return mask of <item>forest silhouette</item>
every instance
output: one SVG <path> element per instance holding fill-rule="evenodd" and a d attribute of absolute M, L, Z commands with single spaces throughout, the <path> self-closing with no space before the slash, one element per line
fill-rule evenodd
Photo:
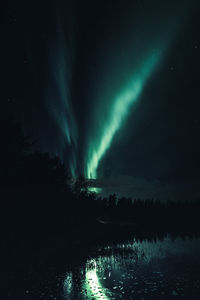
<path fill-rule="evenodd" d="M 199 198 L 195 201 L 177 202 L 162 202 L 157 199 L 133 199 L 125 197 L 118 198 L 116 194 L 111 195 L 103 198 L 89 191 L 86 180 L 80 176 L 77 180 L 75 184 L 71 184 L 69 173 L 66 167 L 59 157 L 52 157 L 47 153 L 43 153 L 38 151 L 34 151 L 34 145 L 30 137 L 25 136 L 20 125 L 11 117 L 6 117 L 0 121 L 1 134 L 0 161 L 1 159 L 0 180 L 1 208 L 1 226 L 9 228 L 37 231 L 45 228 L 45 230 L 51 228 L 62 230 L 65 228 L 79 229 L 84 230 L 85 226 L 93 227 L 94 230 L 99 229 L 104 233 L 107 229 L 111 232 L 115 231 L 119 233 L 133 230 L 142 233 L 158 232 L 158 234 L 170 232 L 176 233 L 178 231 L 185 233 L 193 231 L 197 233 L 199 229 L 199 219 L 200 203 Z"/>

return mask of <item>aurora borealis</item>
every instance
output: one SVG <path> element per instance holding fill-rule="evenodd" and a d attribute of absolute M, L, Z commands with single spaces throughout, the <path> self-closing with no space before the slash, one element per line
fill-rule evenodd
<path fill-rule="evenodd" d="M 131 79 L 129 84 L 122 93 L 118 95 L 114 101 L 114 103 L 111 107 L 109 116 L 108 120 L 104 126 L 101 126 L 104 128 L 101 139 L 97 141 L 97 147 L 89 150 L 88 161 L 86 162 L 87 170 L 86 174 L 87 178 L 97 178 L 97 171 L 98 165 L 103 155 L 104 155 L 111 145 L 112 140 L 115 134 L 120 128 L 129 110 L 131 105 L 137 100 L 148 77 L 156 65 L 159 60 L 159 54 L 154 53 L 147 58 L 147 62 L 144 62 L 142 67 L 136 72 L 137 76 L 133 79 Z"/>
<path fill-rule="evenodd" d="M 197 11 L 198 4 L 196 1 L 178 0 L 171 2 L 137 0 L 133 1 L 102 2 L 83 1 L 57 1 L 52 0 L 38 9 L 37 5 L 24 5 L 27 14 L 22 14 L 19 7 L 13 5 L 16 11 L 16 18 L 13 12 L 9 12 L 11 19 L 11 37 L 16 40 L 15 51 L 17 58 L 22 57 L 23 67 L 18 67 L 10 55 L 10 74 L 18 74 L 19 83 L 14 86 L 9 97 L 14 104 L 16 113 L 23 123 L 26 133 L 36 140 L 36 148 L 53 156 L 58 155 L 66 165 L 72 178 L 77 178 L 80 174 L 87 178 L 99 179 L 120 177 L 149 178 L 153 180 L 176 178 L 178 170 L 180 176 L 187 176 L 188 172 L 182 172 L 183 162 L 191 158 L 190 149 L 199 149 L 196 136 L 198 129 L 198 104 L 195 95 L 198 91 L 197 84 L 198 72 L 196 55 L 198 51 L 198 32 L 193 14 Z M 189 108 L 190 112 L 187 116 L 188 98 L 193 103 Z M 192 165 L 198 165 L 194 154 Z M 191 71 L 196 73 L 190 77 Z"/>
<path fill-rule="evenodd" d="M 98 166 L 102 158 L 111 146 L 113 139 L 125 121 L 128 114 L 133 105 L 139 98 L 143 90 L 148 79 L 164 58 L 165 54 L 174 35 L 180 23 L 179 18 L 182 17 L 183 7 L 179 11 L 179 16 L 176 16 L 176 21 L 175 23 L 173 13 L 170 17 L 167 17 L 164 23 L 166 28 L 163 33 L 160 30 L 156 31 L 156 36 L 149 42 L 148 38 L 141 43 L 143 48 L 139 49 L 142 52 L 139 54 L 134 45 L 131 45 L 132 53 L 136 52 L 137 56 L 132 58 L 133 55 L 127 58 L 123 57 L 123 61 L 127 64 L 133 64 L 127 73 L 130 73 L 125 80 L 125 83 L 119 82 L 119 93 L 114 92 L 113 98 L 107 100 L 109 104 L 105 104 L 105 102 L 101 100 L 104 104 L 100 104 L 100 108 L 101 114 L 97 114 L 96 118 L 102 120 L 102 125 L 96 130 L 101 132 L 95 138 L 96 134 L 95 132 L 91 142 L 89 142 L 85 163 L 85 178 L 97 178 L 97 172 Z M 145 28 L 143 35 L 147 37 L 149 33 L 149 29 Z M 151 26 L 155 26 L 154 22 L 151 19 L 152 24 L 148 24 Z M 135 34 L 139 36 L 141 34 L 136 31 Z M 101 105 L 106 107 L 106 109 L 102 108 Z M 121 63 L 117 62 L 121 65 Z"/>
<path fill-rule="evenodd" d="M 0 115 L 1 113 L 0 183 L 3 272 L 3 282 L 2 299 L 31 299 L 88 300 L 135 299 L 178 296 L 190 299 L 200 299 L 200 238 L 200 87 L 200 0 L 194 0 L 28 0 L 11 0 L 2 2 Z"/>
<path fill-rule="evenodd" d="M 76 155 L 74 146 L 78 147 L 78 139 L 75 127 L 75 121 L 70 101 L 72 101 L 69 89 L 71 82 L 71 78 L 67 78 L 66 73 L 71 75 L 71 64 L 66 65 L 66 55 L 69 55 L 63 38 L 60 47 L 61 51 L 56 51 L 54 61 L 59 60 L 56 63 L 57 68 L 54 75 L 58 92 L 58 97 L 63 104 L 61 108 L 57 114 L 54 113 L 55 118 L 63 134 L 63 138 L 66 138 L 70 148 L 72 147 L 72 154 L 69 161 L 72 176 L 76 177 L 78 172 L 82 172 L 82 170 L 76 167 L 78 161 L 83 160 L 79 163 L 83 167 L 83 173 L 86 178 L 95 179 L 98 177 L 97 172 L 98 167 L 101 160 L 111 146 L 113 139 L 125 121 L 128 113 L 141 94 L 148 79 L 153 73 L 156 68 L 160 63 L 168 46 L 169 42 L 174 34 L 171 30 L 176 31 L 180 21 L 181 14 L 180 11 L 174 26 L 174 16 L 165 16 L 165 20 L 161 26 L 165 25 L 167 29 L 155 30 L 155 35 L 150 42 L 148 38 L 149 31 L 149 24 L 151 29 L 155 26 L 151 14 L 148 26 L 143 29 L 143 39 L 138 49 L 135 49 L 134 43 L 131 43 L 129 53 L 130 57 L 126 57 L 122 56 L 121 61 L 114 61 L 111 67 L 111 75 L 114 68 L 118 68 L 121 73 L 120 66 L 125 63 L 129 65 L 129 69 L 123 81 L 118 83 L 117 91 L 114 90 L 114 86 L 110 86 L 111 93 L 109 98 L 105 95 L 102 89 L 101 99 L 96 99 L 97 103 L 97 107 L 100 107 L 100 113 L 94 108 L 88 111 L 90 122 L 87 126 L 96 130 L 91 134 L 87 127 L 84 135 L 86 139 L 84 150 L 84 157 L 79 158 Z M 90 117 L 91 112 L 101 122 L 101 126 L 95 124 Z M 137 26 L 133 33 L 139 37 L 141 33 Z M 141 18 L 144 18 L 143 13 L 141 13 Z M 116 76 L 118 81 L 121 76 Z M 130 28 L 127 34 L 131 34 Z M 80 135 L 81 133 L 80 128 L 78 128 Z M 103 99 L 105 96 L 107 103 Z M 139 48 L 145 48 L 145 51 Z M 135 51 L 135 57 L 132 56 Z M 124 47 L 129 46 L 125 44 Z M 99 80 L 102 82 L 102 78 Z"/>

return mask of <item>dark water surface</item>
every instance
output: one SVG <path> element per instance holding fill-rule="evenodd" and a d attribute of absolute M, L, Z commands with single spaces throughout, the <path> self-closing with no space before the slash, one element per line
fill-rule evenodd
<path fill-rule="evenodd" d="M 25 242 L 13 241 L 9 251 L 5 251 L 3 258 L 3 268 L 4 274 L 2 299 L 59 299 L 63 300 L 94 299 L 104 299 L 104 300 L 115 299 L 200 299 L 200 238 L 177 238 L 173 240 L 167 236 L 162 240 L 149 241 L 145 240 L 139 241 L 134 238 L 129 242 L 103 246 L 93 247 L 92 251 L 85 249 L 83 245 L 77 244 L 73 246 L 68 245 L 66 241 L 51 239 L 47 241 L 41 240 L 40 246 Z M 3 249 L 7 249 L 5 244 Z"/>

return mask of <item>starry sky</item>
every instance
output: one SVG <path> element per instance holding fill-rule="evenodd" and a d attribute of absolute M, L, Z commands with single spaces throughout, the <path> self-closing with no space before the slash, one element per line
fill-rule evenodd
<path fill-rule="evenodd" d="M 200 142 L 199 138 L 200 128 L 200 93 L 199 89 L 200 67 L 200 22 L 199 17 L 200 5 L 198 0 L 159 1 L 158 0 L 106 1 L 77 0 L 71 1 L 12 1 L 5 3 L 2 26 L 2 52 L 1 61 L 3 77 L 1 93 L 1 115 L 7 109 L 13 110 L 18 120 L 22 123 L 25 133 L 29 135 L 36 141 L 35 148 L 59 156 L 68 165 L 73 178 L 81 173 L 88 178 L 97 178 L 104 185 L 116 186 L 115 182 L 137 182 L 140 187 L 147 182 L 155 190 L 155 183 L 160 187 L 163 182 L 168 186 L 175 183 L 183 186 L 187 183 L 197 186 L 200 178 Z"/>

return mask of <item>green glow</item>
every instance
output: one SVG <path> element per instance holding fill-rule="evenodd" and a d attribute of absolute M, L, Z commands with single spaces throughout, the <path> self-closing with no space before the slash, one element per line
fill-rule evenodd
<path fill-rule="evenodd" d="M 86 174 L 87 178 L 97 178 L 97 169 L 100 161 L 106 152 L 109 148 L 116 133 L 120 128 L 126 117 L 131 107 L 138 99 L 141 93 L 148 78 L 152 73 L 158 64 L 160 60 L 161 55 L 161 51 L 159 52 L 154 51 L 148 55 L 146 59 L 141 65 L 124 90 L 115 98 L 112 106 L 111 107 L 109 116 L 105 127 L 99 140 L 97 144 L 93 144 L 89 152 L 89 158 L 87 163 L 87 167 Z"/>
<path fill-rule="evenodd" d="M 95 193 L 99 193 L 103 190 L 101 188 L 93 187 L 88 187 L 88 192 Z"/>
<path fill-rule="evenodd" d="M 59 28 L 57 38 L 53 46 L 50 47 L 49 59 L 51 67 L 51 71 L 49 75 L 50 79 L 50 83 L 46 91 L 46 104 L 48 108 L 48 112 L 54 121 L 56 125 L 59 130 L 58 141 L 56 145 L 59 152 L 59 155 L 62 159 L 65 154 L 66 148 L 68 151 L 68 163 L 71 174 L 70 175 L 74 178 L 76 178 L 76 155 L 78 132 L 77 126 L 73 110 L 71 98 L 71 83 L 72 61 L 68 59 L 69 55 L 71 58 L 71 53 L 72 49 L 70 49 L 66 41 L 66 38 L 62 27 L 60 23 L 57 24 L 58 28 Z"/>
<path fill-rule="evenodd" d="M 108 300 L 111 298 L 108 298 L 104 291 L 104 290 L 100 283 L 97 275 L 96 264 L 95 260 L 91 260 L 89 264 L 90 265 L 92 265 L 92 269 L 90 266 L 86 272 L 86 285 L 85 287 L 87 291 L 87 295 L 92 298 L 96 300 Z"/>
<path fill-rule="evenodd" d="M 119 34 L 119 39 L 110 35 L 110 41 L 105 45 L 105 49 L 102 55 L 102 59 L 98 64 L 100 81 L 99 79 L 98 85 L 94 83 L 91 89 L 91 104 L 92 116 L 88 118 L 88 135 L 85 148 L 84 163 L 84 176 L 90 179 L 96 179 L 99 164 L 103 157 L 111 146 L 113 140 L 116 134 L 123 125 L 132 107 L 139 99 L 144 90 L 148 80 L 162 63 L 172 43 L 188 14 L 190 6 L 189 1 L 181 0 L 172 3 L 168 1 L 158 5 L 157 2 L 155 6 L 147 1 L 145 5 L 146 9 L 138 12 L 138 22 L 135 20 L 134 26 L 127 27 L 126 35 L 127 39 L 122 39 L 122 35 Z M 160 9 L 155 19 L 155 10 Z"/>

